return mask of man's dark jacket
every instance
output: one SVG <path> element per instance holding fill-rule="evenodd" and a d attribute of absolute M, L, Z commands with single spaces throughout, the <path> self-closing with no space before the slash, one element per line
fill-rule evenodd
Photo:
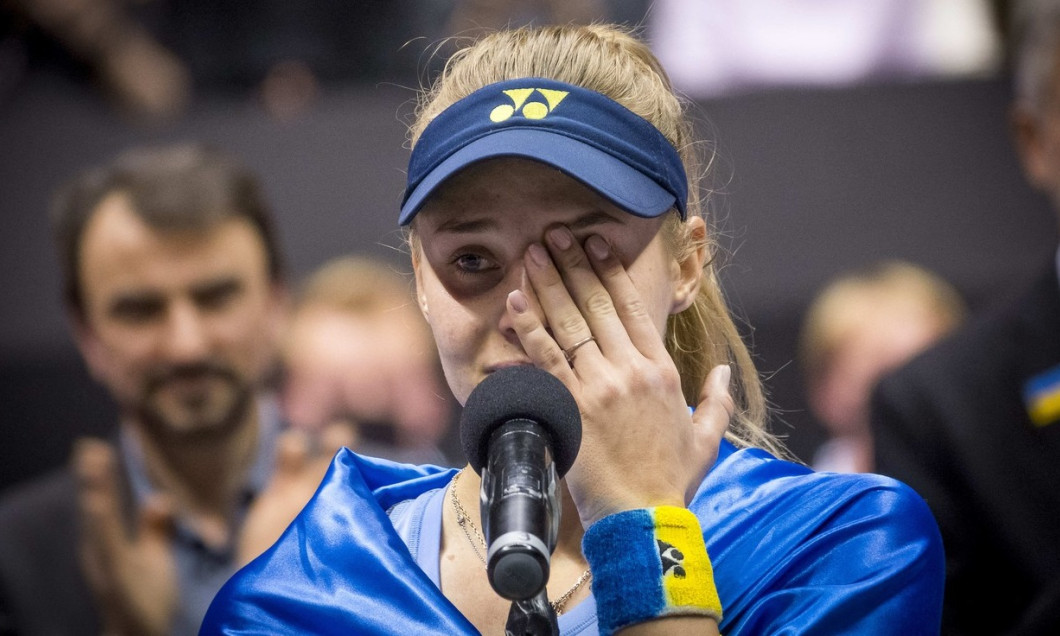
<path fill-rule="evenodd" d="M 1022 394 L 1026 383 L 1060 367 L 1060 292 L 1056 263 L 1052 262 L 1020 299 L 972 323 L 880 382 L 873 400 L 872 419 L 878 472 L 898 478 L 914 488 L 926 499 L 940 525 L 947 557 L 947 583 L 943 633 L 948 634 L 1060 634 L 1060 421 L 1033 425 Z"/>

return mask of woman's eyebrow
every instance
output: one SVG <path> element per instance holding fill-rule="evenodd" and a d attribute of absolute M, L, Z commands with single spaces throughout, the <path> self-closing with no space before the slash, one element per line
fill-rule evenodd
<path fill-rule="evenodd" d="M 618 224 L 622 224 L 621 220 L 606 212 L 599 210 L 582 216 L 567 225 L 572 230 L 580 230 L 599 225 L 613 223 Z"/>
<path fill-rule="evenodd" d="M 488 217 L 468 220 L 454 219 L 447 220 L 439 224 L 435 231 L 440 232 L 459 234 L 473 233 L 486 231 L 495 228 L 497 224 L 495 220 Z"/>

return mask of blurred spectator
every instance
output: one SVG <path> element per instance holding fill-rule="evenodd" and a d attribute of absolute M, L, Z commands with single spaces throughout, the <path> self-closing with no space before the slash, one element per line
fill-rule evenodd
<path fill-rule="evenodd" d="M 423 46 L 409 45 L 415 38 L 437 39 L 452 3 L 417 0 L 370 0 L 352 3 L 341 0 L 307 0 L 295 3 L 284 0 L 141 0 L 14 0 L 5 10 L 12 19 L 6 40 L 0 41 L 0 71 L 22 63 L 10 44 L 21 40 L 30 57 L 49 59 L 79 76 L 84 73 L 96 79 L 126 112 L 144 121 L 166 121 L 182 115 L 194 94 L 253 95 L 273 117 L 285 121 L 310 109 L 325 84 L 371 80 L 408 81 L 414 78 Z"/>
<path fill-rule="evenodd" d="M 15 0 L 9 4 L 14 16 L 26 23 L 22 30 L 35 27 L 58 43 L 60 49 L 84 65 L 120 107 L 135 116 L 150 119 L 170 119 L 182 113 L 190 100 L 192 78 L 188 68 L 171 50 L 160 44 L 156 37 L 130 14 L 128 4 L 122 0 Z"/>
<path fill-rule="evenodd" d="M 814 416 L 827 430 L 829 438 L 816 452 L 812 464 L 815 469 L 842 472 L 872 472 L 874 468 L 872 439 L 869 421 L 869 399 L 876 382 L 884 373 L 900 365 L 958 326 L 966 311 L 964 301 L 951 285 L 932 273 L 910 263 L 892 261 L 877 264 L 842 275 L 830 282 L 814 299 L 805 315 L 799 341 L 799 352 L 809 405 Z"/>
<path fill-rule="evenodd" d="M 880 381 L 871 406 L 878 471 L 905 481 L 925 497 L 939 523 L 945 545 L 947 572 L 943 625 L 945 634 L 1060 634 L 1060 368 L 1060 248 L 1055 247 L 1032 280 L 1012 282 L 1019 295 L 969 322 L 963 329 Z M 1013 93 L 1011 124 L 1024 174 L 1030 184 L 1051 200 L 1054 223 L 1060 216 L 1060 0 L 1026 0 L 1012 3 Z M 1006 216 L 1010 211 L 1002 207 L 996 213 Z"/>
<path fill-rule="evenodd" d="M 808 85 L 840 85 L 897 77 L 960 76 L 994 73 L 1001 59 L 1001 46 L 992 6 L 983 0 L 730 0 L 656 0 L 648 16 L 649 39 L 677 89 L 697 99 L 768 87 Z"/>
<path fill-rule="evenodd" d="M 274 365 L 286 310 L 282 260 L 271 217 L 255 176 L 233 158 L 208 147 L 182 146 L 133 150 L 79 177 L 56 202 L 53 220 L 72 332 L 89 372 L 111 395 L 120 413 L 112 440 L 82 439 L 75 447 L 71 466 L 9 489 L 0 505 L 0 634 L 195 634 L 212 597 L 237 567 L 234 557 L 247 508 L 269 479 L 282 426 L 279 408 L 264 383 Z"/>
<path fill-rule="evenodd" d="M 345 422 L 355 434 L 351 447 L 359 453 L 414 463 L 448 464 L 438 445 L 449 431 L 455 409 L 444 384 L 431 333 L 413 297 L 410 281 L 383 263 L 361 257 L 340 257 L 325 264 L 308 278 L 295 306 L 283 348 L 285 378 L 282 393 L 282 405 L 293 427 L 316 432 L 335 422 Z"/>

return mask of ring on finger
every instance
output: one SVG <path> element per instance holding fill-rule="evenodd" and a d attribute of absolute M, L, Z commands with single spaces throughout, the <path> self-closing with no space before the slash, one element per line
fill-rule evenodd
<path fill-rule="evenodd" d="M 595 342 L 596 338 L 590 335 L 567 348 L 562 350 L 565 358 L 569 365 L 573 365 L 574 357 L 576 350 L 582 346 L 590 342 Z"/>

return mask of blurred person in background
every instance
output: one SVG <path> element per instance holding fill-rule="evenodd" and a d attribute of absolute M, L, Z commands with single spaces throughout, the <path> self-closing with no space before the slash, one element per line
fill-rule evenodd
<path fill-rule="evenodd" d="M 255 175 L 233 158 L 205 146 L 181 145 L 130 150 L 106 165 L 87 171 L 64 190 L 53 209 L 53 224 L 73 336 L 90 373 L 111 394 L 120 416 L 113 439 L 82 439 L 76 444 L 70 467 L 10 489 L 0 504 L 0 634 L 194 634 L 214 594 L 235 569 L 240 530 L 248 506 L 271 474 L 281 425 L 280 409 L 264 387 L 273 367 L 286 310 L 282 260 L 268 209 Z"/>
<path fill-rule="evenodd" d="M 946 634 L 1060 634 L 1060 435 L 1060 250 L 1052 251 L 1035 280 L 1012 282 L 1016 298 L 974 318 L 955 334 L 879 382 L 872 404 L 872 427 L 876 442 L 877 471 L 904 480 L 924 496 L 940 524 L 947 560 L 947 579 L 943 621 Z M 1060 0 L 1030 0 L 1014 3 L 1010 20 L 1014 87 L 1011 122 L 1026 180 L 1049 198 L 1060 217 Z"/>
<path fill-rule="evenodd" d="M 350 256 L 332 259 L 310 275 L 297 298 L 282 349 L 284 376 L 281 402 L 291 426 L 308 431 L 319 431 L 339 421 L 353 432 L 351 448 L 360 453 L 413 463 L 449 464 L 438 445 L 450 430 L 455 408 L 444 382 L 433 339 L 411 291 L 411 280 L 396 272 L 391 265 L 365 257 Z"/>
<path fill-rule="evenodd" d="M 815 453 L 812 464 L 815 469 L 842 472 L 872 472 L 874 468 L 872 438 L 869 421 L 869 400 L 875 384 L 881 375 L 897 367 L 960 325 L 966 311 L 965 303 L 955 288 L 940 277 L 914 264 L 900 261 L 886 261 L 842 274 L 831 281 L 815 296 L 804 316 L 798 347 L 809 406 L 814 416 L 826 428 L 829 438 Z"/>
<path fill-rule="evenodd" d="M 191 100 L 193 76 L 186 63 L 137 19 L 128 3 L 121 0 L 15 0 L 6 7 L 13 25 L 6 30 L 10 37 L 5 48 L 8 54 L 18 41 L 29 42 L 41 35 L 55 45 L 59 55 L 84 68 L 123 112 L 145 120 L 170 120 L 182 114 Z M 25 48 L 37 53 L 43 48 L 35 42 Z"/>
<path fill-rule="evenodd" d="M 331 0 L 306 0 L 294 4 L 285 0 L 259 0 L 247 3 L 236 0 L 14 0 L 0 8 L 0 96 L 16 89 L 21 76 L 40 68 L 55 69 L 77 81 L 94 81 L 121 114 L 138 123 L 167 124 L 183 117 L 197 98 L 222 96 L 256 100 L 273 119 L 287 121 L 309 112 L 326 88 L 343 83 L 380 80 L 407 81 L 415 78 L 419 52 L 408 44 L 420 36 L 436 37 L 452 4 L 418 1 L 335 2 Z"/>

